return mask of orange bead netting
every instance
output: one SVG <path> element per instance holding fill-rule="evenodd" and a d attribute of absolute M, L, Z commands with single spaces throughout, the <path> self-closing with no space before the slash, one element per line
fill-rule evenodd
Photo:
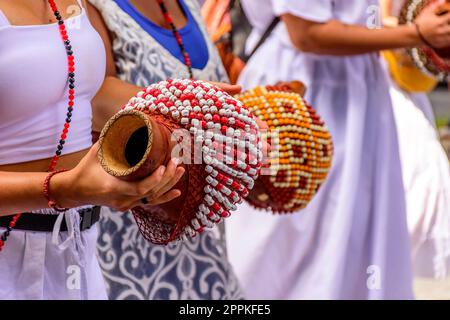
<path fill-rule="evenodd" d="M 294 212 L 305 207 L 311 200 L 326 178 L 331 166 L 333 154 L 333 146 L 331 136 L 326 126 L 313 109 L 299 94 L 274 87 L 258 87 L 252 90 L 244 92 L 236 97 L 246 105 L 254 115 L 267 123 L 270 129 L 268 137 L 272 147 L 270 154 L 270 175 L 262 175 L 257 182 L 253 191 L 247 199 L 249 203 L 258 208 L 266 209 L 275 213 L 285 213 Z"/>

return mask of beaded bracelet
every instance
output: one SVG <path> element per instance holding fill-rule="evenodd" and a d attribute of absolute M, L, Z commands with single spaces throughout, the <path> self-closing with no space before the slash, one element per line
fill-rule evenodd
<path fill-rule="evenodd" d="M 68 210 L 68 208 L 62 208 L 57 205 L 55 201 L 51 199 L 50 192 L 50 182 L 52 178 L 53 177 L 57 174 L 68 171 L 66 169 L 63 169 L 59 170 L 53 171 L 49 173 L 44 181 L 43 186 L 43 192 L 44 196 L 48 202 L 48 207 L 53 209 L 58 212 L 64 212 Z"/>

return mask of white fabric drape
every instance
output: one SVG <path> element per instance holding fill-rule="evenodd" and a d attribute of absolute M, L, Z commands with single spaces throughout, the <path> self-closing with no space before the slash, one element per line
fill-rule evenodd
<path fill-rule="evenodd" d="M 335 147 L 335 156 L 329 177 L 309 206 L 303 211 L 287 216 L 275 216 L 246 207 L 232 217 L 227 224 L 227 238 L 230 258 L 249 298 L 278 299 L 381 299 L 412 298 L 410 246 L 407 228 L 404 193 L 396 130 L 387 76 L 381 65 L 378 55 L 370 54 L 351 57 L 331 57 L 300 53 L 290 43 L 285 26 L 281 24 L 250 61 L 240 80 L 245 89 L 262 84 L 272 84 L 278 81 L 301 80 L 307 84 L 307 100 L 315 107 L 330 129 Z M 346 23 L 364 25 L 373 19 L 372 15 L 377 4 L 377 0 L 333 0 L 310 1 L 302 0 L 243 0 L 253 26 L 260 19 L 271 20 L 275 14 L 290 13 L 309 20 L 322 22 L 334 18 Z M 272 5 L 272 17 L 260 17 L 259 7 Z"/>

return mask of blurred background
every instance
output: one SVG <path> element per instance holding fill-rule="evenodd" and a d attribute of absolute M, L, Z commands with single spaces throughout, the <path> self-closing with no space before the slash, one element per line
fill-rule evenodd
<path fill-rule="evenodd" d="M 430 94 L 430 97 L 436 117 L 438 129 L 439 128 L 443 144 L 446 149 L 450 158 L 450 130 L 449 126 L 450 118 L 450 93 L 446 85 L 447 84 L 442 83 L 435 91 Z"/>

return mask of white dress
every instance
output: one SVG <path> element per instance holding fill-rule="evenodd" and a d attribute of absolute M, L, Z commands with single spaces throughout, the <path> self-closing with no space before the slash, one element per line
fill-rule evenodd
<path fill-rule="evenodd" d="M 432 108 L 426 94 L 414 94 L 408 93 L 399 88 L 393 80 L 390 80 L 390 90 L 399 140 L 401 163 L 402 161 L 403 180 L 405 188 L 408 225 L 411 238 L 413 266 L 415 275 L 422 277 L 444 278 L 450 274 L 450 164 L 446 154 L 439 140 Z M 398 16 L 400 11 L 403 0 L 393 0 L 391 12 L 392 16 Z"/>
<path fill-rule="evenodd" d="M 289 216 L 276 216 L 247 207 L 231 218 L 227 224 L 227 240 L 230 258 L 248 298 L 280 299 L 382 299 L 413 298 L 410 250 L 406 218 L 404 193 L 397 138 L 387 75 L 377 54 L 343 57 L 321 56 L 301 53 L 291 45 L 284 25 L 280 24 L 267 41 L 252 58 L 240 79 L 245 89 L 261 84 L 275 83 L 280 80 L 303 80 L 308 88 L 306 97 L 317 110 L 329 127 L 334 141 L 335 153 L 332 169 L 327 180 L 309 206 L 304 210 Z M 288 13 L 321 23 L 336 18 L 344 23 L 365 25 L 376 17 L 378 0 L 244 0 L 243 5 L 255 30 L 249 41 L 249 48 L 255 43 L 274 16 Z"/>
<path fill-rule="evenodd" d="M 412 246 L 412 256 L 415 275 L 422 277 L 444 278 L 448 276 L 450 271 L 450 168 L 448 159 L 439 140 L 437 132 L 433 124 L 422 110 L 430 111 L 429 102 L 425 95 L 413 95 L 406 93 L 393 84 L 390 90 L 394 107 L 394 113 L 397 125 L 403 172 L 403 179 L 405 187 L 408 224 Z"/>

